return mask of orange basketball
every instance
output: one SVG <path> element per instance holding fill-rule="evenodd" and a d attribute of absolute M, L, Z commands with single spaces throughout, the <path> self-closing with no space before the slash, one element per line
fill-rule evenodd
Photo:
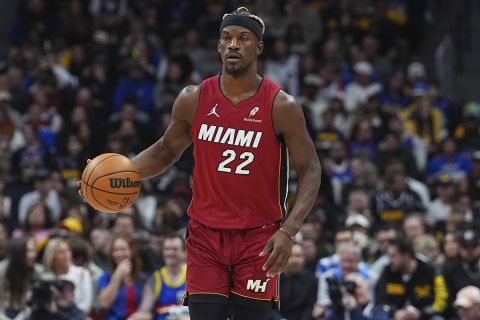
<path fill-rule="evenodd" d="M 139 195 L 141 188 L 141 178 L 137 169 L 130 159 L 120 154 L 112 153 L 106 153 L 98 156 L 89 162 L 82 174 L 82 179 L 81 187 L 84 198 L 92 207 L 101 212 L 114 213 L 118 212 L 133 205 Z"/>

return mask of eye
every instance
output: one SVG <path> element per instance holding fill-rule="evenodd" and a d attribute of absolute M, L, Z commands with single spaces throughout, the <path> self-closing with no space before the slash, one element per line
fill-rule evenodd
<path fill-rule="evenodd" d="M 239 39 L 242 41 L 246 41 L 249 39 L 247 37 L 243 36 Z"/>

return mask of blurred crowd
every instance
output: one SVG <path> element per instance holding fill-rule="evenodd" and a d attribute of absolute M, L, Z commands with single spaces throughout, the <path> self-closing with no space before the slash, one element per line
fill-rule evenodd
<path fill-rule="evenodd" d="M 191 198 L 190 181 L 193 165 L 192 150 L 188 150 L 176 165 L 161 176 L 144 182 L 141 197 L 133 207 L 115 216 L 95 211 L 78 197 L 76 184 L 88 159 L 107 151 L 132 156 L 158 139 L 168 126 L 172 103 L 181 89 L 222 71 L 217 49 L 220 22 L 224 14 L 243 4 L 266 21 L 265 50 L 258 60 L 259 72 L 281 85 L 303 107 L 307 126 L 322 165 L 322 185 L 315 205 L 296 238 L 291 258 L 281 280 L 281 309 L 273 314 L 273 320 L 350 319 L 480 319 L 480 168 L 480 102 L 461 104 L 447 97 L 419 58 L 429 0 L 275 0 L 243 1 L 200 0 L 21 0 L 10 33 L 10 47 L 0 64 L 0 319 L 150 319 L 161 320 L 188 319 L 187 311 L 180 306 L 185 288 L 185 255 L 183 237 L 188 219 L 185 212 Z M 290 169 L 289 204 L 295 203 L 296 173 Z"/>

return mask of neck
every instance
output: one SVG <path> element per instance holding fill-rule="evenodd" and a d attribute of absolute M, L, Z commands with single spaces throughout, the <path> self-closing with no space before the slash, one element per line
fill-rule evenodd
<path fill-rule="evenodd" d="M 69 266 L 67 265 L 65 266 L 59 266 L 53 270 L 53 273 L 57 276 L 65 274 L 67 274 L 69 270 Z"/>
<path fill-rule="evenodd" d="M 237 77 L 223 72 L 220 77 L 220 86 L 222 91 L 227 97 L 232 98 L 236 98 L 246 94 L 247 93 L 255 93 L 259 86 L 261 82 L 261 77 L 256 74 L 256 68 L 250 68 L 246 73 L 242 75 Z"/>
<path fill-rule="evenodd" d="M 179 265 L 175 265 L 169 266 L 167 267 L 168 271 L 168 273 L 172 276 L 176 276 L 180 274 L 182 270 L 182 266 L 181 264 Z"/>

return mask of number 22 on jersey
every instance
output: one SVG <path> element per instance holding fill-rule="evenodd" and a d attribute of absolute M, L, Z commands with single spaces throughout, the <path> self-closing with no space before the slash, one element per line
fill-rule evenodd
<path fill-rule="evenodd" d="M 219 163 L 217 171 L 231 173 L 232 171 L 236 174 L 242 175 L 246 175 L 250 174 L 250 170 L 246 167 L 254 161 L 254 154 L 250 152 L 244 152 L 238 155 L 238 158 L 245 161 L 242 162 L 233 169 L 229 164 L 234 161 L 238 154 L 232 149 L 226 149 L 222 154 L 226 159 Z"/>

